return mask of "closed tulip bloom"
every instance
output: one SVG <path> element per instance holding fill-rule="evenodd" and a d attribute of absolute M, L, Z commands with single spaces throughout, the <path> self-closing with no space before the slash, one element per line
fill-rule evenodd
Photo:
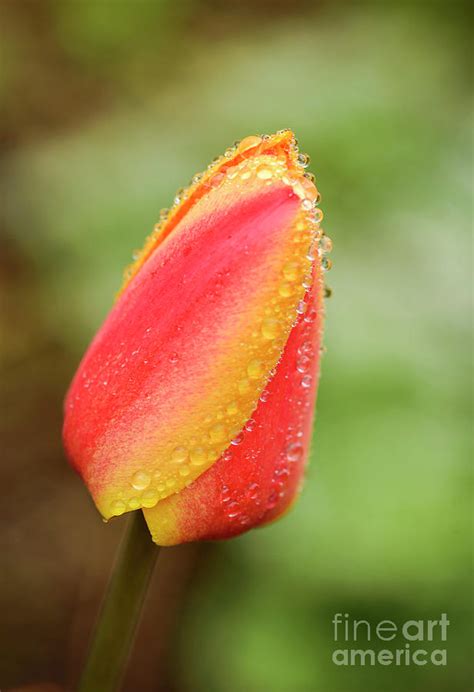
<path fill-rule="evenodd" d="M 322 214 L 316 205 L 319 198 L 312 176 L 304 172 L 308 159 L 298 152 L 293 134 L 287 129 L 272 136 L 248 137 L 229 149 L 202 174 L 195 176 L 187 189 L 177 193 L 173 208 L 163 215 L 134 264 L 127 271 L 123 287 L 114 306 L 84 356 L 68 392 L 65 408 L 64 442 L 70 461 L 85 481 L 100 513 L 106 520 L 129 511 L 143 510 L 154 541 L 165 546 L 189 541 L 228 538 L 275 519 L 287 511 L 299 492 L 309 447 L 318 377 L 323 313 L 323 251 L 329 244 L 320 227 Z"/>

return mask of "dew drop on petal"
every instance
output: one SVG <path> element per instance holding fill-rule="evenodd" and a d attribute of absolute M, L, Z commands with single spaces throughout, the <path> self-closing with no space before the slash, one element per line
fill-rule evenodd
<path fill-rule="evenodd" d="M 277 319 L 267 318 L 262 321 L 261 332 L 263 337 L 268 340 L 274 340 L 278 334 L 278 329 L 279 323 Z"/>
<path fill-rule="evenodd" d="M 210 428 L 209 432 L 210 438 L 212 443 L 218 443 L 224 441 L 226 434 L 226 427 L 222 424 L 218 423 Z"/>
<path fill-rule="evenodd" d="M 295 281 L 298 277 L 298 270 L 299 268 L 297 262 L 288 262 L 283 268 L 283 274 L 286 280 L 291 281 Z"/>
<path fill-rule="evenodd" d="M 320 209 L 316 209 L 314 213 L 314 221 L 318 224 L 322 221 L 323 217 L 323 213 Z"/>
<path fill-rule="evenodd" d="M 142 490 L 146 489 L 149 485 L 151 481 L 151 477 L 147 472 L 141 471 L 137 471 L 134 475 L 132 479 L 132 486 L 137 490 Z"/>
<path fill-rule="evenodd" d="M 332 251 L 332 247 L 333 247 L 332 241 L 328 236 L 324 235 L 320 239 L 319 243 L 319 247 L 323 253 L 328 253 Z"/>
<path fill-rule="evenodd" d="M 272 178 L 273 174 L 271 168 L 264 164 L 261 164 L 257 169 L 256 173 L 257 177 L 263 180 L 268 180 Z"/>
<path fill-rule="evenodd" d="M 237 413 L 238 411 L 238 406 L 237 402 L 233 401 L 227 405 L 226 410 L 227 415 L 233 415 Z"/>
<path fill-rule="evenodd" d="M 238 389 L 240 394 L 245 394 L 249 392 L 250 388 L 250 382 L 246 379 L 242 380 L 238 383 Z"/>
<path fill-rule="evenodd" d="M 297 442 L 289 444 L 286 450 L 286 457 L 288 461 L 293 463 L 298 462 L 302 458 L 303 452 L 303 448 L 301 444 Z"/>
<path fill-rule="evenodd" d="M 207 461 L 207 455 L 206 450 L 202 447 L 196 447 L 191 449 L 189 455 L 191 464 L 195 466 L 200 466 L 204 465 Z"/>
<path fill-rule="evenodd" d="M 278 501 L 279 497 L 277 492 L 273 491 L 270 495 L 268 499 L 267 505 L 267 509 L 273 509 L 276 505 Z"/>
<path fill-rule="evenodd" d="M 310 159 L 309 161 L 309 156 L 303 153 L 299 153 L 297 157 L 297 164 L 302 167 L 306 167 L 309 165 Z"/>
<path fill-rule="evenodd" d="M 311 364 L 311 360 L 309 356 L 307 355 L 301 355 L 298 359 L 296 363 L 296 368 L 298 372 L 303 373 L 307 372 Z"/>
<path fill-rule="evenodd" d="M 150 508 L 156 504 L 158 500 L 158 491 L 150 489 L 145 491 L 142 495 L 141 500 L 142 506 Z"/>
<path fill-rule="evenodd" d="M 297 314 L 301 315 L 305 313 L 307 309 L 307 307 L 306 303 L 302 300 L 301 302 L 300 300 L 296 308 L 296 310 Z"/>
<path fill-rule="evenodd" d="M 247 365 L 247 373 L 250 379 L 258 379 L 262 376 L 263 372 L 262 362 L 258 359 L 254 359 Z"/>
<path fill-rule="evenodd" d="M 126 506 L 124 502 L 120 500 L 116 500 L 111 504 L 110 509 L 112 514 L 116 516 L 119 515 L 123 514 L 126 510 Z"/>
<path fill-rule="evenodd" d="M 330 270 L 332 266 L 332 262 L 329 258 L 325 257 L 324 257 L 322 261 L 322 268 L 324 271 L 328 271 Z"/>
<path fill-rule="evenodd" d="M 237 152 L 242 153 L 246 151 L 259 145 L 262 141 L 261 137 L 257 136 L 249 136 L 242 139 L 237 147 Z"/>
<path fill-rule="evenodd" d="M 292 286 L 289 283 L 285 282 L 279 285 L 278 291 L 281 297 L 288 297 L 292 294 L 293 290 Z"/>
<path fill-rule="evenodd" d="M 181 446 L 179 446 L 174 449 L 171 455 L 171 459 L 174 463 L 178 463 L 179 464 L 185 462 L 188 457 L 188 451 L 185 447 Z"/>
<path fill-rule="evenodd" d="M 227 505 L 228 515 L 227 513 L 228 518 L 233 519 L 239 516 L 239 506 L 237 502 L 236 501 L 232 501 Z"/>

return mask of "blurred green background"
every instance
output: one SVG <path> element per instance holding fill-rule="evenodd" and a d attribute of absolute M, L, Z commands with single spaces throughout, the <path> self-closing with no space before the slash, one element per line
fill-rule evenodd
<path fill-rule="evenodd" d="M 0 688 L 5 689 L 45 680 L 72 690 L 125 519 L 103 525 L 83 485 L 64 460 L 60 439 L 62 399 L 80 356 L 111 305 L 122 271 L 178 188 L 236 139 L 291 126 L 311 160 L 322 193 L 326 232 L 334 239 L 334 267 L 327 279 L 334 292 L 327 306 L 326 346 L 311 464 L 301 501 L 284 521 L 226 543 L 163 550 L 123 689 L 135 692 L 393 692 L 469 691 L 470 599 L 470 500 L 468 463 L 471 413 L 470 252 L 472 153 L 470 134 L 470 3 L 438 1 L 366 3 L 293 0 L 62 1 L 1 1 L 2 199 L 0 281 L 1 298 L 2 466 L 0 609 Z M 330 659 L 335 645 L 331 621 L 337 611 L 370 621 L 449 617 L 448 666 L 337 667 Z"/>

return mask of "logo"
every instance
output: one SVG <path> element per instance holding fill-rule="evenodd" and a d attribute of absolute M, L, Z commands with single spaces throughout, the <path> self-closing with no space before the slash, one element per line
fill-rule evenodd
<path fill-rule="evenodd" d="M 438 620 L 407 620 L 399 625 L 391 620 L 382 620 L 375 624 L 365 620 L 352 619 L 348 614 L 336 613 L 332 621 L 334 640 L 342 648 L 334 648 L 332 655 L 332 662 L 338 666 L 363 666 L 370 665 L 395 666 L 426 665 L 447 666 L 447 652 L 446 645 L 449 622 L 446 613 L 442 613 Z M 398 637 L 397 648 L 391 647 L 380 648 L 380 642 L 389 642 Z M 375 648 L 360 648 L 360 640 L 376 644 Z"/>

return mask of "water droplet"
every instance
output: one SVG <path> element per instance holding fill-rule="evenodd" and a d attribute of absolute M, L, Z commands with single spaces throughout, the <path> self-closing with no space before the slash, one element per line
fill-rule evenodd
<path fill-rule="evenodd" d="M 115 501 L 111 503 L 110 509 L 112 514 L 115 516 L 123 514 L 126 510 L 126 506 L 124 502 L 120 500 L 115 500 Z"/>
<path fill-rule="evenodd" d="M 324 288 L 324 297 L 326 298 L 330 298 L 332 294 L 332 290 L 330 287 L 326 286 Z"/>
<path fill-rule="evenodd" d="M 257 169 L 256 174 L 258 178 L 264 180 L 268 180 L 272 178 L 273 174 L 273 173 L 270 167 L 264 164 L 261 164 Z"/>
<path fill-rule="evenodd" d="M 259 487 L 257 483 L 254 483 L 250 484 L 248 489 L 249 491 L 249 498 L 255 500 L 253 499 L 257 499 Z"/>
<path fill-rule="evenodd" d="M 274 491 L 270 494 L 267 504 L 267 509 L 273 509 L 276 505 L 278 501 L 279 497 L 278 492 Z"/>
<path fill-rule="evenodd" d="M 213 175 L 209 182 L 212 188 L 213 187 L 218 187 L 225 177 L 225 174 L 222 172 L 218 172 L 214 175 Z"/>
<path fill-rule="evenodd" d="M 267 402 L 269 395 L 269 394 L 268 390 L 263 390 L 260 396 L 260 401 L 264 402 L 263 403 Z"/>
<path fill-rule="evenodd" d="M 254 430 L 256 423 L 254 419 L 250 418 L 245 425 L 245 430 L 249 432 L 251 432 Z"/>
<path fill-rule="evenodd" d="M 185 477 L 189 475 L 190 473 L 190 468 L 187 466 L 182 466 L 179 470 L 179 474 L 183 477 Z"/>
<path fill-rule="evenodd" d="M 301 444 L 297 442 L 295 442 L 288 445 L 286 449 L 286 457 L 288 461 L 294 463 L 300 461 L 302 457 L 303 453 L 303 448 Z"/>
<path fill-rule="evenodd" d="M 232 501 L 227 505 L 228 515 L 227 513 L 228 518 L 232 519 L 237 517 L 239 513 L 239 506 L 238 502 L 234 501 Z"/>
<path fill-rule="evenodd" d="M 310 161 L 309 156 L 303 153 L 299 153 L 297 156 L 297 164 L 302 167 L 306 168 L 309 164 Z"/>
<path fill-rule="evenodd" d="M 244 437 L 243 433 L 239 433 L 231 442 L 231 445 L 236 446 L 240 445 L 243 441 Z"/>
<path fill-rule="evenodd" d="M 328 257 L 324 257 L 322 261 L 322 267 L 324 271 L 328 271 L 330 270 L 332 266 L 332 262 Z"/>
<path fill-rule="evenodd" d="M 317 315 L 317 311 L 313 308 L 311 308 L 306 314 L 304 318 L 305 323 L 310 323 L 314 321 L 316 319 Z"/>
<path fill-rule="evenodd" d="M 239 173 L 240 172 L 238 166 L 230 166 L 226 171 L 227 178 L 231 180 L 235 178 Z"/>
<path fill-rule="evenodd" d="M 171 460 L 175 463 L 179 464 L 185 462 L 188 457 L 188 451 L 185 447 L 181 446 L 179 446 L 174 449 L 171 455 Z"/>
<path fill-rule="evenodd" d="M 169 488 L 171 488 L 175 486 L 175 479 L 171 478 L 169 478 L 165 481 L 165 485 Z"/>
<path fill-rule="evenodd" d="M 301 383 L 302 387 L 307 388 L 309 388 L 311 385 L 312 379 L 311 375 L 306 375 L 302 377 Z"/>
<path fill-rule="evenodd" d="M 263 372 L 263 367 L 261 361 L 257 359 L 253 359 L 247 366 L 247 373 L 250 379 L 258 379 L 262 376 Z"/>
<path fill-rule="evenodd" d="M 280 296 L 284 297 L 288 297 L 292 294 L 293 290 L 292 286 L 288 283 L 284 283 L 280 284 L 278 291 L 279 291 Z"/>
<path fill-rule="evenodd" d="M 283 274 L 286 280 L 291 281 L 296 281 L 298 277 L 298 263 L 294 262 L 288 262 L 283 268 Z"/>
<path fill-rule="evenodd" d="M 239 411 L 237 402 L 233 401 L 227 405 L 226 410 L 227 415 L 232 416 L 230 415 L 234 415 Z"/>
<path fill-rule="evenodd" d="M 225 450 L 222 456 L 225 461 L 229 461 L 231 460 L 233 456 L 231 451 L 232 450 L 228 449 L 226 450 Z"/>
<path fill-rule="evenodd" d="M 142 490 L 146 489 L 149 485 L 151 481 L 151 477 L 147 472 L 143 471 L 137 471 L 134 475 L 132 479 L 132 485 L 134 489 L 138 490 Z"/>
<path fill-rule="evenodd" d="M 142 494 L 141 501 L 142 506 L 150 508 L 156 504 L 158 500 L 158 494 L 156 490 L 151 489 L 147 490 Z"/>
<path fill-rule="evenodd" d="M 278 335 L 278 331 L 279 321 L 271 318 L 267 318 L 262 321 L 261 332 L 263 337 L 268 340 L 273 340 Z"/>
<path fill-rule="evenodd" d="M 309 356 L 305 355 L 301 355 L 298 359 L 296 364 L 296 368 L 298 372 L 303 373 L 305 373 L 309 368 L 311 364 L 311 360 Z"/>
<path fill-rule="evenodd" d="M 312 209 L 313 207 L 313 203 L 310 199 L 306 198 L 304 198 L 301 204 L 302 208 L 308 211 Z"/>
<path fill-rule="evenodd" d="M 314 219 L 315 223 L 319 224 L 322 221 L 323 217 L 323 213 L 321 209 L 315 209 L 314 215 Z"/>
<path fill-rule="evenodd" d="M 134 510 L 138 509 L 140 506 L 140 502 L 138 498 L 132 498 L 128 501 L 128 505 L 129 509 Z"/>
<path fill-rule="evenodd" d="M 211 427 L 209 431 L 211 442 L 215 443 L 224 442 L 226 435 L 226 427 L 222 424 L 218 423 Z"/>
<path fill-rule="evenodd" d="M 262 141 L 261 137 L 257 136 L 249 136 L 241 140 L 237 148 L 238 153 L 242 153 L 246 151 L 259 145 Z"/>
<path fill-rule="evenodd" d="M 244 394 L 249 392 L 250 388 L 250 382 L 246 379 L 242 380 L 238 383 L 238 389 L 240 394 Z"/>
<path fill-rule="evenodd" d="M 333 245 L 332 240 L 326 235 L 322 235 L 319 242 L 319 246 L 322 252 L 324 253 L 328 253 L 332 251 Z"/>
<path fill-rule="evenodd" d="M 302 299 L 297 305 L 296 310 L 297 314 L 301 315 L 305 313 L 307 309 L 307 305 Z"/>
<path fill-rule="evenodd" d="M 190 450 L 190 461 L 192 465 L 197 466 L 201 466 L 205 464 L 207 460 L 207 455 L 206 450 L 202 447 L 196 447 Z"/>
<path fill-rule="evenodd" d="M 174 364 L 175 363 L 178 361 L 178 354 L 175 352 L 171 354 L 169 358 L 169 362 Z"/>

